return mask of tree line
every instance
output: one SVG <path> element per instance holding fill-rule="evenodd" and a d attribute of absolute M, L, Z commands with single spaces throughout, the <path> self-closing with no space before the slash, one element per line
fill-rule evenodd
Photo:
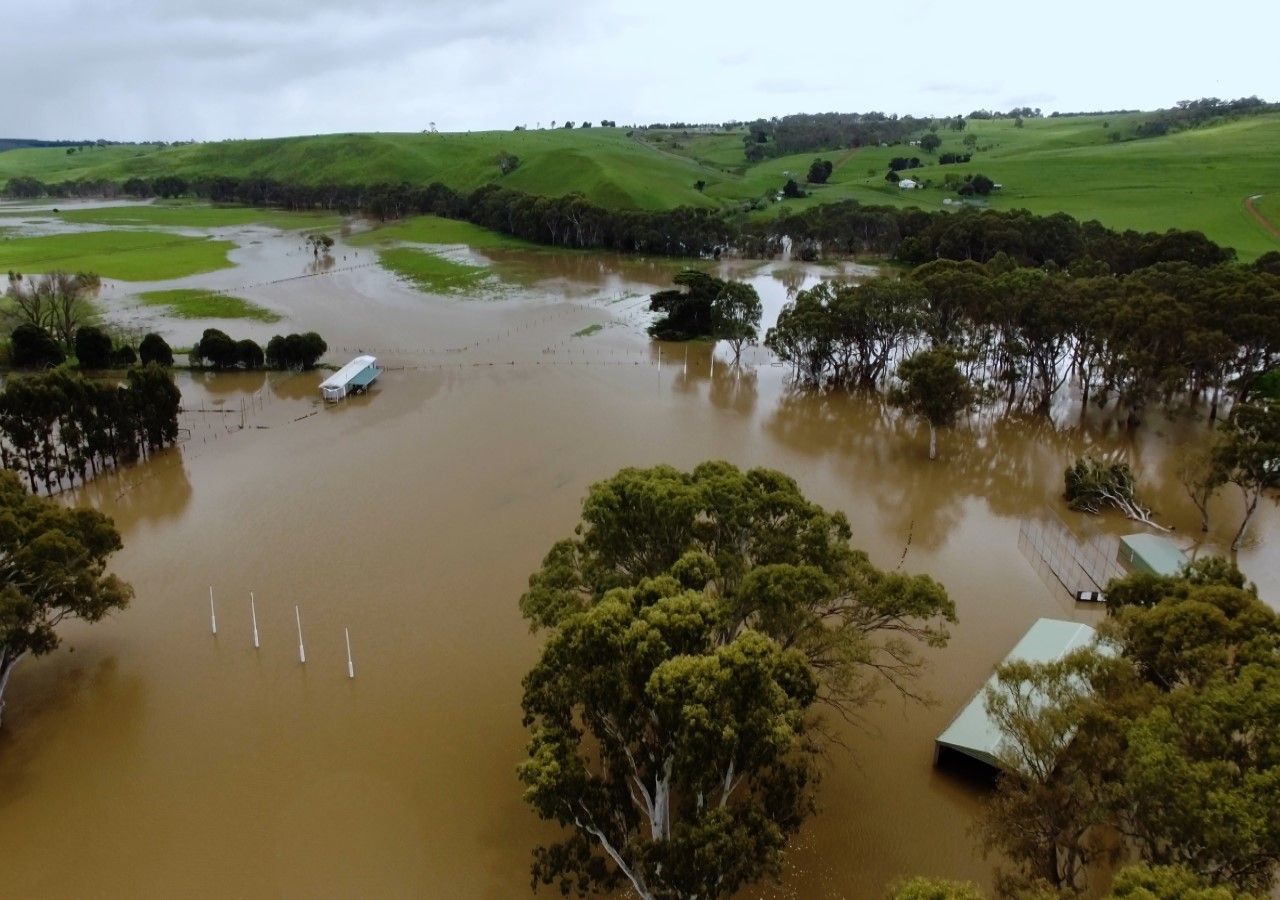
<path fill-rule="evenodd" d="M 823 204 L 768 220 L 750 220 L 742 212 L 685 207 L 654 211 L 604 208 L 576 194 L 546 198 L 490 184 L 464 195 L 441 184 L 304 184 L 257 177 L 211 176 L 188 180 L 176 175 L 153 180 L 134 178 L 114 190 L 145 197 L 160 184 L 173 196 L 191 195 L 214 202 L 367 215 L 382 221 L 420 213 L 460 219 L 532 242 L 554 246 L 657 255 L 717 257 L 728 250 L 763 259 L 782 255 L 789 241 L 796 255 L 806 259 L 878 254 L 915 265 L 938 259 L 987 261 L 1001 254 L 1027 266 L 1053 263 L 1063 268 L 1089 258 L 1106 264 L 1112 273 L 1122 274 L 1160 262 L 1182 261 L 1211 266 L 1234 258 L 1234 250 L 1219 246 L 1199 232 L 1172 230 L 1162 233 L 1111 230 L 1095 221 L 1081 222 L 1063 212 L 1042 217 L 1026 211 L 966 210 L 950 212 L 868 205 L 852 200 Z M 60 186 L 44 185 L 43 190 L 56 193 Z"/>
<path fill-rule="evenodd" d="M 275 335 L 270 339 L 265 350 L 256 342 L 250 339 L 235 340 L 219 329 L 206 329 L 188 354 L 192 366 L 207 366 L 217 370 L 236 368 L 249 369 L 269 368 L 283 370 L 311 370 L 328 349 L 326 342 L 316 332 L 292 333 L 286 336 Z"/>
<path fill-rule="evenodd" d="M 880 389 L 891 384 L 900 364 L 920 351 L 945 347 L 979 398 L 1005 407 L 1047 412 L 1071 381 L 1080 389 L 1081 406 L 1114 402 L 1134 427 L 1149 406 L 1208 400 L 1211 422 L 1226 397 L 1239 404 L 1249 399 L 1263 376 L 1280 366 L 1280 277 L 1263 266 L 1218 265 L 1204 268 L 1186 262 L 1160 263 L 1117 278 L 1096 263 L 1083 263 L 1070 270 L 1016 267 L 1005 257 L 987 263 L 936 261 L 917 268 L 904 278 L 877 277 L 858 284 L 822 283 L 795 296 L 765 337 L 764 344 L 792 367 L 795 378 L 808 386 Z"/>
<path fill-rule="evenodd" d="M 124 382 L 88 378 L 78 373 L 62 370 L 9 378 L 0 394 L 0 465 L 23 476 L 32 492 L 53 493 L 83 483 L 103 471 L 144 457 L 177 441 L 181 394 L 168 371 L 156 364 L 128 371 Z"/>

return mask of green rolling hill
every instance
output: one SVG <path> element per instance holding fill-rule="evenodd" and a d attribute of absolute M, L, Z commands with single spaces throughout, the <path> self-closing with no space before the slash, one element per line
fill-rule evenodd
<path fill-rule="evenodd" d="M 0 181 L 24 174 L 47 181 L 161 175 L 258 175 L 313 183 L 442 182 L 460 191 L 494 182 L 533 194 L 554 195 L 577 192 L 600 204 L 618 208 L 660 209 L 682 205 L 733 207 L 777 191 L 789 175 L 802 182 L 810 161 L 818 155 L 836 164 L 829 185 L 808 186 L 809 197 L 768 205 L 752 215 L 776 215 L 783 210 L 846 199 L 938 210 L 957 196 L 941 184 L 947 174 L 983 173 L 1004 186 L 984 203 L 994 208 L 1026 208 L 1039 213 L 1062 211 L 1114 227 L 1160 231 L 1173 227 L 1200 230 L 1249 259 L 1280 246 L 1280 240 L 1244 208 L 1245 197 L 1263 195 L 1255 206 L 1274 223 L 1280 201 L 1280 113 L 1245 117 L 1157 138 L 1131 139 L 1144 113 L 1111 116 L 1032 119 L 1019 129 L 1011 120 L 970 120 L 965 132 L 941 131 L 942 151 L 966 151 L 965 136 L 977 138 L 973 159 L 966 165 L 939 166 L 931 155 L 905 145 L 799 154 L 747 165 L 740 132 L 641 131 L 630 137 L 625 129 L 605 128 L 435 134 L 354 134 L 220 142 L 169 147 L 111 146 L 68 153 L 62 148 L 26 148 L 0 152 Z M 905 191 L 883 180 L 890 157 L 916 154 L 926 164 L 909 175 L 929 183 L 927 190 Z M 521 166 L 505 176 L 495 161 L 501 151 L 518 155 Z"/>

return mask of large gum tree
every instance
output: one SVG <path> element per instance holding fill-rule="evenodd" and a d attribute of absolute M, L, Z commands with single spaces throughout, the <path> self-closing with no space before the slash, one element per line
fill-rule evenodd
<path fill-rule="evenodd" d="M 98 511 L 74 508 L 28 493 L 14 473 L 0 470 L 0 709 L 2 713 L 4 692 L 15 665 L 25 654 L 42 655 L 58 647 L 57 624 L 70 617 L 96 622 L 114 610 L 123 609 L 133 595 L 130 586 L 105 570 L 107 558 L 122 546 L 112 520 Z"/>
<path fill-rule="evenodd" d="M 848 520 L 805 499 L 794 480 L 776 471 L 709 462 L 685 473 L 668 466 L 626 470 L 590 488 L 575 537 L 554 544 L 520 602 L 525 617 L 548 635 L 541 657 L 525 680 L 523 710 L 533 738 L 519 772 L 532 808 L 567 829 L 565 838 L 535 850 L 534 881 L 582 891 L 627 885 L 642 898 L 723 897 L 762 877 L 778 874 L 785 845 L 813 808 L 813 754 L 823 742 L 815 711 L 824 707 L 848 718 L 885 682 L 911 697 L 920 647 L 945 645 L 955 609 L 942 587 L 930 578 L 880 570 L 852 546 Z"/>

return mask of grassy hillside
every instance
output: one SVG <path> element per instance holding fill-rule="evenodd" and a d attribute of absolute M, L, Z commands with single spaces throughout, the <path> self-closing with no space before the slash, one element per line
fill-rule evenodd
<path fill-rule="evenodd" d="M 190 145 L 170 148 L 110 147 L 68 155 L 60 148 L 21 149 L 0 153 L 0 180 L 23 174 L 49 180 L 175 173 L 187 176 L 258 174 L 314 182 L 441 181 L 460 191 L 495 182 L 534 194 L 559 195 L 575 191 L 610 207 L 657 209 L 680 205 L 733 206 L 777 191 L 789 175 L 801 182 L 815 153 L 746 164 L 741 133 L 642 132 L 632 139 L 620 128 L 514 132 L 334 135 Z M 1060 210 L 1114 227 L 1161 231 L 1171 227 L 1198 229 L 1249 259 L 1280 245 L 1243 207 L 1245 197 L 1262 193 L 1259 208 L 1274 219 L 1280 179 L 1280 115 L 1250 117 L 1159 138 L 1128 141 L 1144 115 L 1027 120 L 1022 129 L 1009 120 L 970 121 L 965 132 L 943 131 L 941 152 L 967 150 L 962 141 L 970 133 L 978 139 L 973 161 L 963 166 L 924 165 L 910 175 L 932 183 L 926 191 L 903 191 L 883 180 L 891 156 L 916 155 L 929 164 L 934 157 L 906 146 L 823 152 L 836 166 L 829 184 L 812 187 L 810 197 L 772 205 L 757 216 L 843 199 L 936 209 L 957 196 L 941 187 L 946 174 L 983 173 L 1005 186 L 985 202 L 997 209 L 1024 207 L 1043 214 Z M 522 165 L 503 177 L 494 159 L 502 151 L 517 154 Z"/>

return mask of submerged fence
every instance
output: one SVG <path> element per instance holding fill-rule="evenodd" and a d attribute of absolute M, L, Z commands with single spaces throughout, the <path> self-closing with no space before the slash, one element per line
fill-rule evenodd
<path fill-rule="evenodd" d="M 1053 511 L 1046 511 L 1041 517 L 1024 519 L 1019 530 L 1018 545 L 1020 550 L 1045 581 L 1051 578 L 1075 597 L 1081 592 L 1101 592 L 1112 579 L 1122 577 L 1125 573 L 1119 562 L 1119 541 L 1112 535 L 1099 533 L 1085 539 L 1079 538 Z"/>

